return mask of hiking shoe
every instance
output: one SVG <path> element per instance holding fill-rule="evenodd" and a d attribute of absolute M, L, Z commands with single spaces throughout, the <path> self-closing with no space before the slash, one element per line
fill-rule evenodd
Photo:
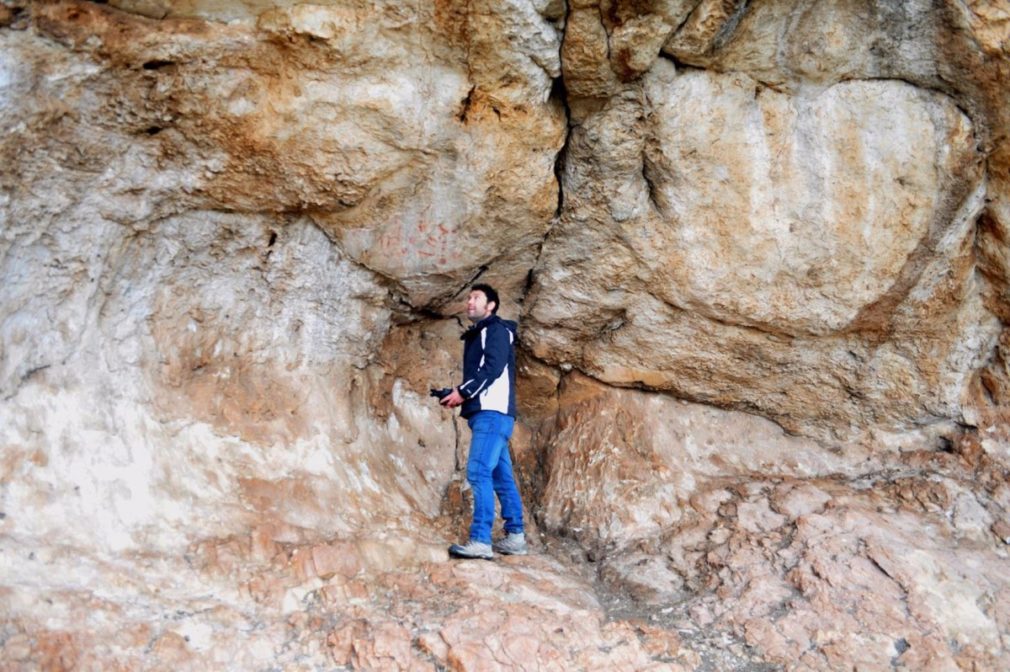
<path fill-rule="evenodd" d="M 493 559 L 492 545 L 471 539 L 465 545 L 454 544 L 449 547 L 448 551 L 450 556 L 454 558 L 469 559 L 484 559 L 489 560 Z"/>
<path fill-rule="evenodd" d="M 493 543 L 492 547 L 493 551 L 505 555 L 525 555 L 528 551 L 524 533 L 509 533 L 502 539 Z"/>

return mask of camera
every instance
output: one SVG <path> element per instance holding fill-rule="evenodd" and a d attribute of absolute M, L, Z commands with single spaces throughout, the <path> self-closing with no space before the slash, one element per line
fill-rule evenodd
<path fill-rule="evenodd" d="M 430 395 L 439 399 L 440 400 L 451 394 L 453 392 L 453 388 L 430 388 Z"/>

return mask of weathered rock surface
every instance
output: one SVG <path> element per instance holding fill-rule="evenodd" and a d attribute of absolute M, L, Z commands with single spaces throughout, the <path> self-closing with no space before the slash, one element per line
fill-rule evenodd
<path fill-rule="evenodd" d="M 907 449 L 889 458 L 867 452 L 861 461 L 802 439 L 776 436 L 781 431 L 766 421 L 742 414 L 726 414 L 637 391 L 611 389 L 576 378 L 564 386 L 557 426 L 546 431 L 548 479 L 541 496 L 544 529 L 575 538 L 595 562 L 613 614 L 626 614 L 630 603 L 650 610 L 654 619 L 676 626 L 683 640 L 696 642 L 700 629 L 726 630 L 743 640 L 757 659 L 792 669 L 888 668 L 892 663 L 912 670 L 997 669 L 1010 631 L 1007 611 L 997 606 L 1010 587 L 1005 570 L 1008 556 L 999 521 L 1007 518 L 1008 468 L 985 452 L 976 436 L 955 436 L 946 452 Z"/>
<path fill-rule="evenodd" d="M 563 381 L 558 419 L 541 430 L 547 478 L 540 496 L 544 525 L 573 536 L 586 548 L 623 547 L 639 539 L 652 538 L 681 521 L 696 494 L 705 490 L 709 481 L 760 474 L 770 477 L 807 478 L 866 470 L 865 462 L 855 469 L 853 461 L 808 440 L 784 435 L 781 428 L 761 418 L 742 413 L 727 413 L 713 408 L 630 390 L 614 390 L 573 373 Z"/>
<path fill-rule="evenodd" d="M 522 284 L 557 202 L 553 163 L 565 126 L 558 107 L 547 100 L 557 55 L 555 30 L 531 8 L 512 18 L 527 38 L 519 45 L 497 44 L 468 60 L 469 13 L 416 16 L 404 8 L 298 6 L 259 13 L 256 25 L 180 20 L 154 22 L 89 3 L 56 2 L 24 9 L 24 30 L 3 30 L 5 98 L 4 302 L 3 421 L 17 496 L 30 499 L 47 482 L 84 499 L 53 497 L 60 524 L 116 545 L 132 546 L 132 531 L 160 520 L 161 500 L 192 499 L 196 508 L 171 514 L 181 524 L 190 516 L 230 523 L 210 511 L 242 502 L 258 514 L 283 508 L 287 520 L 326 530 L 350 529 L 376 512 L 394 515 L 437 510 L 455 442 L 453 430 L 431 431 L 436 410 L 414 410 L 429 381 L 409 390 L 394 388 L 399 416 L 373 423 L 369 368 L 399 306 L 449 300 L 493 258 L 499 261 L 485 276 L 514 289 Z M 41 456 L 56 479 L 35 473 L 30 458 L 40 446 L 64 445 L 66 451 Z M 30 517 L 8 520 L 13 529 L 45 534 Z M 172 538 L 160 524 L 141 544 Z M 71 521 L 83 512 L 97 523 L 79 528 Z M 350 507 L 338 504 L 349 491 L 362 494 Z M 491 12 L 474 14 L 473 21 L 501 21 Z M 402 457 L 391 450 L 390 438 L 408 448 Z M 415 451 L 419 437 L 440 450 Z"/>
<path fill-rule="evenodd" d="M 984 74 L 963 69 L 952 84 L 939 55 L 946 46 L 937 34 L 960 34 L 940 10 L 916 6 L 860 12 L 848 3 L 766 3 L 750 11 L 740 3 L 701 3 L 664 48 L 679 64 L 661 58 L 633 78 L 598 86 L 570 84 L 575 125 L 565 151 L 562 178 L 565 208 L 541 255 L 527 326 L 533 352 L 550 362 L 576 366 L 606 382 L 670 390 L 693 399 L 760 412 L 796 432 L 828 438 L 850 437 L 870 427 L 901 429 L 973 413 L 962 405 L 968 380 L 991 353 L 1001 325 L 975 273 L 975 225 L 989 200 L 1003 199 L 1001 186 L 990 196 L 985 154 L 978 151 L 1005 127 L 1005 91 L 999 104 L 974 96 L 976 119 L 967 118 L 965 98 L 981 88 Z M 595 19 L 604 37 L 566 31 L 566 49 L 584 49 L 609 35 L 612 59 L 614 34 L 598 12 Z M 574 59 L 565 81 L 597 82 L 599 68 Z M 865 35 L 898 34 L 887 46 L 902 58 L 882 58 Z M 665 20 L 671 9 L 642 12 Z"/>
<path fill-rule="evenodd" d="M 51 3 L 36 8 L 31 18 L 44 43 L 27 32 L 7 32 L 10 94 L 33 96 L 30 104 L 7 119 L 7 126 L 25 142 L 39 134 L 53 145 L 63 137 L 80 138 L 74 164 L 101 164 L 112 151 L 122 163 L 106 173 L 103 196 L 132 191 L 134 210 L 106 215 L 127 226 L 166 216 L 165 210 L 206 209 L 308 216 L 339 243 L 346 254 L 393 283 L 415 307 L 450 299 L 455 291 L 496 259 L 491 278 L 513 290 L 533 261 L 558 199 L 552 164 L 564 138 L 563 109 L 548 100 L 553 76 L 559 74 L 556 30 L 530 6 L 517 2 L 517 12 L 428 8 L 423 14 L 395 3 L 328 6 L 298 5 L 261 12 L 255 24 L 221 25 L 189 20 L 152 22 L 85 3 Z M 69 70 L 82 61 L 91 63 L 77 77 L 49 83 L 45 73 Z M 491 39 L 507 19 L 522 39 L 510 44 Z M 17 170 L 23 184 L 45 172 L 46 165 L 31 161 Z M 154 186 L 142 182 L 153 171 L 161 177 Z"/>
<path fill-rule="evenodd" d="M 254 669 L 265 665 L 281 669 L 519 669 L 533 666 L 545 669 L 691 670 L 700 654 L 681 646 L 677 634 L 644 622 L 608 619 L 589 584 L 561 563 L 542 555 L 496 563 L 454 563 L 434 561 L 426 546 L 404 546 L 397 540 L 371 540 L 307 546 L 276 539 L 284 530 L 259 528 L 250 536 L 191 548 L 184 559 L 161 556 L 133 557 L 125 570 L 59 553 L 33 559 L 23 567 L 11 566 L 8 576 L 20 586 L 6 593 L 8 609 L 31 611 L 33 617 L 5 627 L 4 661 L 13 669 L 31 669 L 35 664 L 52 669 Z M 102 597 L 81 589 L 53 593 L 40 604 L 32 593 L 40 570 L 76 576 L 83 570 L 102 582 Z M 334 566 L 319 560 L 332 552 L 342 560 Z"/>
<path fill-rule="evenodd" d="M 1007 558 L 1010 524 L 1010 11 L 998 2 L 508 0 L 408 4 L 381 1 L 165 0 L 5 0 L 0 14 L 0 669 L 250 669 L 999 670 L 1010 649 Z M 489 563 L 449 563 L 443 548 L 464 533 L 469 511 L 465 424 L 434 404 L 426 390 L 458 379 L 461 295 L 477 277 L 502 288 L 505 315 L 521 320 L 520 421 L 512 445 L 533 554 Z"/>

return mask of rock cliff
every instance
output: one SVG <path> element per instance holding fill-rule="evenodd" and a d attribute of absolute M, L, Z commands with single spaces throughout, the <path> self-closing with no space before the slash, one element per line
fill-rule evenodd
<path fill-rule="evenodd" d="M 250 669 L 997 670 L 1010 650 L 1010 329 L 1010 9 L 996 0 L 524 0 L 295 2 L 291 0 L 4 0 L 0 5 L 0 668 L 16 670 Z M 500 288 L 505 316 L 520 320 L 519 423 L 512 443 L 534 554 L 487 563 L 449 562 L 444 548 L 465 534 L 467 425 L 428 398 L 427 388 L 458 382 L 463 298 L 477 279 Z"/>

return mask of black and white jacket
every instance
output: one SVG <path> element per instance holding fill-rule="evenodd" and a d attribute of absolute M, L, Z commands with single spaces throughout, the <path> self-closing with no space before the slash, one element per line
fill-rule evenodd
<path fill-rule="evenodd" d="M 515 352 L 514 347 L 517 326 L 515 322 L 502 319 L 492 314 L 467 330 L 461 337 L 464 342 L 463 369 L 463 383 L 457 388 L 464 399 L 461 410 L 462 417 L 467 418 L 480 411 L 492 410 L 515 417 Z"/>

